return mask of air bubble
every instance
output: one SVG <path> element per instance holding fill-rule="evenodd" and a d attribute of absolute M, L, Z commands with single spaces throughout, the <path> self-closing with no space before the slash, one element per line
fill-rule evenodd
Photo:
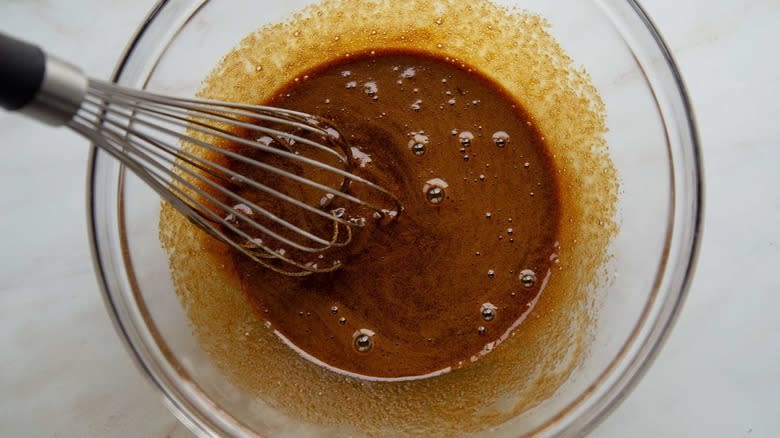
<path fill-rule="evenodd" d="M 384 217 L 387 217 L 392 219 L 397 217 L 398 216 L 398 212 L 397 210 L 381 209 L 381 211 Z"/>
<path fill-rule="evenodd" d="M 423 186 L 423 192 L 426 196 L 426 198 L 430 203 L 435 204 L 439 204 L 444 200 L 445 196 L 444 189 L 448 188 L 448 183 L 440 178 L 433 178 L 425 182 Z"/>
<path fill-rule="evenodd" d="M 486 328 L 483 326 L 479 326 L 477 329 L 478 334 L 483 335 L 486 333 Z"/>
<path fill-rule="evenodd" d="M 337 313 L 339 309 L 338 306 L 334 306 L 336 305 L 332 306 L 330 310 L 332 314 L 336 314 Z"/>
<path fill-rule="evenodd" d="M 443 201 L 445 196 L 444 191 L 441 187 L 431 187 L 426 193 L 426 197 L 429 202 L 433 204 L 439 204 Z"/>
<path fill-rule="evenodd" d="M 362 333 L 355 337 L 354 344 L 357 351 L 362 352 L 368 352 L 373 346 L 373 341 L 370 335 Z"/>
<path fill-rule="evenodd" d="M 416 75 L 416 71 L 414 67 L 409 67 L 403 71 L 400 75 L 399 77 L 403 79 L 407 79 L 412 78 Z"/>
<path fill-rule="evenodd" d="M 464 131 L 460 133 L 459 132 L 458 136 L 460 144 L 464 147 L 470 147 L 473 139 L 474 139 L 474 134 L 469 131 Z"/>
<path fill-rule="evenodd" d="M 320 206 L 322 207 L 326 206 L 333 200 L 335 196 L 331 193 L 326 193 L 320 200 Z"/>
<path fill-rule="evenodd" d="M 494 319 L 496 315 L 497 307 L 491 303 L 487 302 L 487 303 L 482 304 L 480 312 L 482 317 L 484 321 L 490 321 Z"/>
<path fill-rule="evenodd" d="M 346 211 L 347 210 L 343 207 L 341 207 L 331 210 L 331 214 L 335 217 L 338 218 L 342 218 L 344 215 Z"/>
<path fill-rule="evenodd" d="M 420 143 L 414 143 L 411 148 L 412 151 L 415 155 L 420 156 L 424 154 L 425 152 L 425 148 L 424 144 Z"/>
<path fill-rule="evenodd" d="M 430 138 L 424 134 L 424 130 L 419 132 L 412 132 L 408 134 L 412 136 L 412 138 L 408 143 L 409 148 L 413 148 L 414 144 L 420 144 L 425 145 L 430 142 Z"/>
<path fill-rule="evenodd" d="M 519 278 L 523 286 L 527 288 L 533 287 L 536 281 L 536 275 L 531 269 L 525 269 L 519 272 Z"/>
<path fill-rule="evenodd" d="M 489 269 L 487 272 L 487 276 L 492 279 L 493 278 L 495 277 L 495 271 L 493 269 Z"/>
<path fill-rule="evenodd" d="M 529 162 L 525 162 L 523 165 L 526 169 L 530 168 L 530 164 Z"/>
<path fill-rule="evenodd" d="M 509 134 L 504 131 L 496 131 L 492 136 L 492 138 L 497 147 L 502 148 L 508 144 L 509 140 Z"/>
<path fill-rule="evenodd" d="M 334 139 L 338 139 L 342 136 L 341 135 L 338 130 L 332 127 L 328 127 L 324 129 L 326 130 L 325 131 L 330 138 Z"/>
<path fill-rule="evenodd" d="M 348 223 L 359 227 L 364 227 L 366 223 L 366 219 L 363 217 L 352 217 L 348 219 Z"/>
<path fill-rule="evenodd" d="M 262 136 L 256 139 L 256 141 L 262 145 L 265 146 L 269 146 L 274 141 L 272 137 L 268 136 Z"/>
<path fill-rule="evenodd" d="M 244 214 L 244 215 L 251 216 L 253 215 L 253 210 L 248 206 L 242 203 L 240 203 L 233 206 L 234 210 Z"/>
<path fill-rule="evenodd" d="M 339 324 L 341 325 L 345 325 L 346 323 L 346 318 L 344 317 L 340 317 L 338 321 Z"/>
<path fill-rule="evenodd" d="M 487 212 L 486 211 L 485 216 L 487 219 L 491 219 L 492 218 L 492 214 L 491 212 Z"/>

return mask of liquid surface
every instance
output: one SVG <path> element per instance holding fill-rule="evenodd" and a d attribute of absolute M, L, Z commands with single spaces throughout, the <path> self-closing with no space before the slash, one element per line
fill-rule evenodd
<path fill-rule="evenodd" d="M 267 325 L 263 314 L 242 291 L 241 276 L 226 247 L 195 227 L 167 203 L 161 206 L 160 239 L 170 258 L 171 277 L 195 338 L 204 353 L 196 364 L 170 359 L 195 382 L 212 382 L 238 390 L 243 398 L 201 385 L 209 397 L 224 406 L 240 402 L 241 408 L 227 410 L 245 425 L 264 436 L 415 436 L 444 437 L 469 436 L 484 431 L 506 436 L 540 433 L 549 414 L 532 408 L 560 393 L 561 385 L 571 378 L 587 353 L 595 317 L 594 304 L 600 284 L 607 279 L 608 246 L 617 229 L 615 218 L 620 185 L 605 139 L 606 125 L 604 104 L 580 60 L 572 60 L 550 33 L 551 26 L 541 15 L 500 6 L 490 0 L 417 0 L 368 2 L 363 0 L 322 0 L 300 10 L 289 5 L 287 18 L 267 17 L 257 8 L 258 30 L 245 34 L 238 30 L 236 46 L 217 61 L 197 92 L 199 97 L 247 103 L 269 102 L 283 86 L 316 70 L 323 63 L 374 50 L 421 51 L 476 67 L 498 84 L 526 109 L 551 154 L 559 189 L 558 260 L 542 294 L 522 324 L 492 352 L 469 366 L 437 377 L 399 382 L 376 382 L 347 377 L 305 359 L 282 342 Z M 187 66 L 193 59 L 189 49 L 171 58 L 175 44 L 165 57 Z M 199 366 L 210 364 L 225 378 L 203 373 Z M 484 273 L 478 272 L 483 285 L 490 284 Z M 163 341 L 177 345 L 178 339 L 164 337 Z M 503 274 L 496 266 L 494 279 L 501 279 Z M 253 406 L 247 414 L 240 414 L 245 406 Z M 528 199 L 519 191 L 516 200 Z M 498 306 L 496 322 L 504 309 Z"/>
<path fill-rule="evenodd" d="M 355 228 L 351 245 L 319 261 L 314 254 L 310 263 L 330 263 L 337 258 L 344 267 L 332 273 L 292 278 L 273 273 L 240 254 L 233 256 L 243 287 L 260 315 L 278 335 L 306 357 L 335 370 L 374 379 L 410 378 L 428 376 L 463 367 L 493 350 L 529 313 L 548 278 L 556 249 L 559 207 L 554 172 L 543 140 L 522 108 L 493 82 L 469 68 L 429 55 L 405 51 L 371 52 L 331 62 L 296 78 L 265 104 L 307 112 L 327 118 L 347 137 L 356 166 L 354 172 L 387 188 L 398 196 L 405 209 L 394 221 L 367 219 L 365 228 Z M 239 174 L 273 184 L 273 176 L 238 161 L 230 164 Z M 254 189 L 237 188 L 240 195 L 252 198 Z M 295 208 L 279 215 L 294 214 Z"/>

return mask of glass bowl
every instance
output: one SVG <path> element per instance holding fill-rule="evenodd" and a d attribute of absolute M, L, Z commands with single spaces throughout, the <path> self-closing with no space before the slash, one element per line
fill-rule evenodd
<path fill-rule="evenodd" d="M 487 430 L 468 431 L 472 435 L 519 436 L 578 436 L 590 430 L 623 400 L 653 360 L 679 313 L 695 265 L 702 215 L 702 177 L 697 135 L 690 104 L 681 78 L 670 53 L 653 24 L 636 2 L 623 0 L 566 1 L 526 0 L 498 2 L 540 14 L 552 23 L 549 31 L 576 63 L 586 69 L 605 103 L 611 159 L 620 177 L 619 230 L 610 247 L 610 280 L 602 289 L 588 355 L 554 394 L 521 414 Z M 198 345 L 174 289 L 167 257 L 158 240 L 159 198 L 107 154 L 92 148 L 88 200 L 93 255 L 96 272 L 115 326 L 142 370 L 161 391 L 170 410 L 195 433 L 202 436 L 278 436 L 362 434 L 360 430 L 326 428 L 297 421 L 231 384 Z M 160 2 L 147 17 L 116 68 L 114 80 L 123 85 L 191 97 L 217 62 L 246 35 L 266 23 L 279 22 L 306 5 L 307 1 L 259 2 L 248 0 L 181 0 Z"/>

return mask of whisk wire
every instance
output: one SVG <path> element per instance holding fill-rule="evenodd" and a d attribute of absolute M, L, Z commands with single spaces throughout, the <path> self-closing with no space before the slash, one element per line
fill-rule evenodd
<path fill-rule="evenodd" d="M 245 177 L 230 169 L 190 153 L 182 149 L 178 149 L 157 141 L 158 145 L 176 156 L 180 155 L 190 160 L 194 160 L 207 167 L 212 175 L 214 169 L 226 174 L 235 181 L 240 181 L 314 214 L 329 220 L 334 220 L 344 225 L 355 225 L 360 226 L 360 224 L 349 223 L 344 219 L 333 214 L 311 206 L 297 199 L 251 179 Z M 135 118 L 132 122 L 145 125 L 158 131 L 171 134 L 188 143 L 201 146 L 212 152 L 217 152 L 224 155 L 268 170 L 336 196 L 341 193 L 336 189 L 279 169 L 256 160 L 251 159 L 240 154 L 216 147 L 207 142 L 190 137 L 148 121 Z M 104 123 L 121 128 L 135 135 L 142 135 L 132 128 L 124 128 L 113 118 L 109 117 L 104 119 Z M 279 223 L 286 226 L 288 222 L 279 219 Z M 90 114 L 95 115 L 95 111 L 84 110 Z M 264 214 L 268 212 L 264 209 L 259 209 Z M 207 179 L 202 179 L 207 183 L 212 183 Z M 223 186 L 219 190 L 226 190 Z M 348 201 L 354 197 L 347 197 Z"/>
<path fill-rule="evenodd" d="M 341 149 L 343 145 L 331 143 L 333 137 L 340 138 L 341 134 L 337 129 L 329 125 L 326 129 L 320 126 L 322 122 L 310 116 L 300 113 L 285 111 L 293 120 L 266 114 L 263 106 L 234 105 L 223 102 L 216 103 L 212 101 L 175 98 L 149 93 L 149 98 L 144 99 L 139 97 L 142 93 L 129 89 L 119 88 L 119 92 L 112 90 L 109 85 L 108 91 L 104 97 L 109 97 L 117 101 L 123 101 L 128 104 L 132 104 L 138 110 L 151 109 L 164 110 L 157 114 L 165 114 L 190 123 L 192 114 L 199 113 L 199 118 L 214 122 L 227 124 L 282 138 L 287 138 L 307 145 L 336 156 L 342 161 L 348 162 L 348 150 L 344 150 L 342 155 L 333 148 L 329 148 L 307 138 L 253 123 L 248 123 L 241 120 L 242 117 L 248 118 L 263 122 L 268 122 L 318 134 L 325 140 Z M 179 111 L 177 117 L 169 114 Z M 225 135 L 232 133 L 222 130 Z M 213 125 L 203 125 L 213 128 Z"/>
<path fill-rule="evenodd" d="M 171 178 L 219 207 L 230 214 L 237 216 L 244 222 L 254 227 L 259 231 L 297 249 L 308 252 L 318 252 L 339 244 L 334 239 L 328 240 L 319 237 L 289 222 L 282 219 L 265 209 L 225 188 L 221 185 L 202 177 L 185 166 L 176 165 L 177 154 L 182 154 L 188 158 L 208 162 L 185 151 L 178 151 L 172 146 L 168 145 L 132 128 L 124 128 L 130 138 L 134 137 L 152 145 L 159 150 L 145 149 L 147 153 L 159 159 L 149 161 L 150 165 L 164 173 L 167 178 Z M 177 168 L 189 176 L 196 179 L 239 203 L 243 204 L 256 211 L 278 224 L 290 229 L 322 245 L 321 247 L 304 246 L 281 235 L 268 228 L 261 225 L 240 211 L 230 207 L 186 179 L 169 170 L 167 166 L 160 165 L 157 161 L 162 161 L 173 168 Z M 131 141 L 128 145 L 132 147 L 128 152 L 134 155 L 140 155 L 137 143 Z M 212 162 L 211 165 L 234 176 L 238 174 Z M 105 123 L 115 127 L 119 127 L 115 121 L 105 119 Z M 215 219 L 221 222 L 225 221 L 225 217 L 219 217 Z M 201 208 L 210 214 L 213 212 L 209 209 Z M 160 150 L 167 152 L 166 156 L 160 153 Z M 271 190 L 281 196 L 288 196 Z M 324 213 L 317 209 L 315 213 Z M 333 215 L 329 215 L 327 219 L 332 219 Z M 304 203 L 303 207 L 310 207 Z"/>
<path fill-rule="evenodd" d="M 168 109 L 182 108 L 193 112 L 221 117 L 216 121 L 282 137 L 288 137 L 305 144 L 333 153 L 333 149 L 324 147 L 320 144 L 307 138 L 255 124 L 244 122 L 239 117 L 255 118 L 260 121 L 277 123 L 321 134 L 325 140 L 330 141 L 335 137 L 341 139 L 342 135 L 333 125 L 327 124 L 327 128 L 321 128 L 323 122 L 308 114 L 281 108 L 225 102 L 219 102 L 203 99 L 194 99 L 178 98 L 143 92 L 113 85 L 100 81 L 91 80 L 89 85 L 95 84 L 110 93 L 118 93 L 109 95 L 127 98 L 142 109 L 146 100 L 145 96 L 149 96 L 148 102 L 157 103 Z M 291 156 L 276 148 L 270 148 L 259 143 L 235 136 L 231 132 L 220 130 L 222 134 L 231 135 L 231 141 L 242 140 L 249 146 L 257 147 L 265 152 L 283 154 L 285 158 L 302 161 L 308 164 L 321 165 L 323 164 L 304 156 Z M 365 184 L 390 196 L 394 196 L 380 186 L 359 176 L 338 168 L 332 167 L 328 171 L 335 172 L 344 177 Z M 284 114 L 294 117 L 294 121 L 267 114 Z M 183 111 L 183 117 L 178 118 L 187 123 L 192 121 Z M 350 150 L 344 150 L 345 155 L 340 155 L 345 161 Z M 216 107 L 227 116 L 223 116 L 215 112 Z M 203 125 L 208 128 L 217 129 L 212 125 Z"/>
<path fill-rule="evenodd" d="M 315 255 L 334 247 L 348 245 L 352 238 L 352 226 L 362 226 L 363 222 L 322 208 L 336 198 L 370 209 L 379 218 L 390 212 L 347 192 L 351 182 L 363 184 L 393 201 L 398 213 L 401 208 L 395 197 L 386 189 L 352 173 L 351 151 L 335 128 L 307 114 L 282 109 L 195 99 L 179 99 L 121 88 L 101 81 L 90 80 L 88 93 L 70 126 L 119 160 L 195 224 L 267 268 L 286 275 L 301 276 L 316 272 L 330 272 L 340 267 L 341 261 L 316 263 L 297 260 L 274 243 Z M 288 194 L 248 177 L 181 145 L 187 144 L 206 152 L 239 162 L 326 194 L 318 208 Z M 327 238 L 289 221 L 229 189 L 230 184 L 242 184 L 332 223 Z M 220 145 L 220 140 L 242 146 L 327 172 L 341 178 L 341 185 L 335 188 Z M 299 153 L 301 147 L 311 147 L 313 151 L 325 152 L 339 162 L 341 168 Z M 270 141 L 263 142 L 247 139 L 226 128 L 242 129 L 270 137 Z M 257 221 L 258 216 L 264 218 L 297 238 L 286 236 Z M 292 133 L 246 120 L 287 127 Z M 300 135 L 295 130 L 317 136 L 322 143 Z M 244 226 L 259 233 L 262 238 L 254 236 Z M 160 134 L 175 141 L 160 140 Z"/>
<path fill-rule="evenodd" d="M 301 155 L 264 145 L 255 141 L 249 140 L 213 126 L 181 116 L 174 116 L 166 114 L 164 116 L 169 118 L 168 122 L 182 128 L 188 128 L 205 135 L 214 136 L 280 156 L 291 161 L 297 161 L 323 169 L 353 181 L 358 182 L 382 193 L 387 197 L 394 198 L 394 196 L 383 188 L 367 180 L 349 172 Z M 158 129 L 168 134 L 176 136 L 183 140 L 234 159 L 250 164 L 305 185 L 321 190 L 372 210 L 380 216 L 384 216 L 385 212 L 381 208 L 345 192 L 346 187 L 337 190 L 316 182 L 229 150 L 215 146 L 210 143 L 187 136 L 180 132 L 171 130 L 144 119 L 137 117 L 133 121 Z M 227 118 L 237 126 L 258 127 L 253 125 Z M 277 135 L 290 135 L 281 131 L 275 130 L 268 130 Z M 302 143 L 309 144 L 310 140 L 295 136 Z M 299 204 L 297 205 L 302 208 L 307 208 Z"/>
<path fill-rule="evenodd" d="M 301 263 L 261 244 L 254 244 L 257 248 L 266 252 L 266 256 L 260 255 L 241 244 L 235 241 L 235 237 L 229 235 L 214 225 L 224 223 L 221 217 L 180 187 L 174 184 L 170 184 L 170 180 L 161 175 L 150 172 L 145 163 L 152 163 L 149 159 L 132 159 L 128 152 L 141 155 L 135 148 L 134 143 L 129 143 L 114 132 L 102 132 L 98 134 L 89 124 L 88 120 L 76 117 L 70 126 L 127 166 L 142 180 L 194 223 L 217 238 L 269 269 L 285 275 L 296 276 L 303 276 L 315 271 L 312 266 Z M 285 270 L 275 264 L 271 263 L 266 259 L 277 259 L 299 269 L 298 271 Z M 230 232 L 238 235 L 247 242 L 257 242 L 257 239 L 247 234 L 237 227 Z M 340 267 L 340 262 L 336 262 L 330 267 L 317 267 L 316 272 L 330 272 Z M 170 175 L 179 182 L 187 186 L 188 182 Z M 351 238 L 351 230 L 347 228 L 347 243 Z M 334 228 L 334 240 L 338 238 L 338 230 Z M 223 203 L 222 208 L 228 208 Z"/>

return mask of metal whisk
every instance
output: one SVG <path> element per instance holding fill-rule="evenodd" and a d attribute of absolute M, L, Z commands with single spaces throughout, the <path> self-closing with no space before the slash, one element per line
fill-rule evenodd
<path fill-rule="evenodd" d="M 77 68 L 47 55 L 37 47 L 0 34 L 0 103 L 6 110 L 16 110 L 51 125 L 66 125 L 118 160 L 197 226 L 266 267 L 286 275 L 299 276 L 338 269 L 342 262 L 330 250 L 350 244 L 353 227 L 363 227 L 367 221 L 395 217 L 403 210 L 399 200 L 388 190 L 354 173 L 353 152 L 343 135 L 327 121 L 305 113 L 272 107 L 172 97 L 120 87 L 114 84 L 88 78 Z"/>

